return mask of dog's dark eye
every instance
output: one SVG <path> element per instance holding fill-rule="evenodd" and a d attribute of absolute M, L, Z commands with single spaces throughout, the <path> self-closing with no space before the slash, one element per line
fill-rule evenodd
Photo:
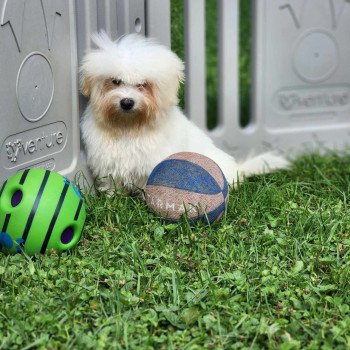
<path fill-rule="evenodd" d="M 137 84 L 137 88 L 139 89 L 143 89 L 146 88 L 147 84 L 147 82 L 143 83 Z"/>
<path fill-rule="evenodd" d="M 114 78 L 113 77 L 112 82 L 115 86 L 120 86 L 122 82 L 120 79 L 116 79 Z"/>

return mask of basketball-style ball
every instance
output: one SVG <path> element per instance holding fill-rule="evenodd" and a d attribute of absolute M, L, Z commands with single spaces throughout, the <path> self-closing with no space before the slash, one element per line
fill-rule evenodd
<path fill-rule="evenodd" d="M 178 221 L 184 214 L 192 222 L 200 220 L 212 223 L 220 219 L 224 213 L 229 193 L 228 184 L 219 166 L 212 160 L 205 156 L 191 152 L 180 152 L 172 155 L 161 162 L 154 168 L 149 177 L 145 189 L 145 198 L 149 208 L 162 217 L 171 221 Z"/>
<path fill-rule="evenodd" d="M 29 255 L 49 252 L 52 248 L 58 251 L 72 249 L 78 242 L 83 229 L 86 217 L 85 205 L 82 197 L 76 186 L 63 176 L 55 172 L 42 169 L 26 169 L 9 178 L 0 188 L 0 246 L 2 251 L 12 253 L 24 251 Z"/>

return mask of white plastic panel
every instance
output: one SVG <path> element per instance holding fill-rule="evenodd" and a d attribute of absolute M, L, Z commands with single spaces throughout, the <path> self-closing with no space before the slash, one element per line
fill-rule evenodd
<path fill-rule="evenodd" d="M 349 145 L 350 119 L 350 72 L 349 68 L 350 56 L 350 2 L 345 0 L 314 1 L 302 0 L 280 0 L 276 1 L 261 0 L 256 1 L 255 60 L 255 117 L 261 121 L 261 136 L 264 141 L 287 151 L 298 152 L 322 147 L 337 148 Z"/>
<path fill-rule="evenodd" d="M 254 0 L 254 30 L 252 59 L 254 63 L 252 80 L 253 98 L 251 122 L 245 130 L 239 126 L 238 55 L 238 37 L 239 0 L 218 0 L 219 61 L 219 126 L 210 133 L 219 146 L 238 157 L 272 148 L 294 153 L 326 146 L 334 149 L 349 145 L 350 125 L 350 0 Z M 114 38 L 130 32 L 137 32 L 158 38 L 163 44 L 170 45 L 170 0 L 163 0 L 54 0 L 38 0 L 24 1 L 0 0 L 0 94 L 1 98 L 0 121 L 0 181 L 21 169 L 34 166 L 57 170 L 71 176 L 80 168 L 79 118 L 87 101 L 82 100 L 78 109 L 78 62 L 91 44 L 90 37 L 92 32 L 103 29 Z M 205 0 L 185 0 L 186 100 L 187 116 L 206 131 Z"/>
<path fill-rule="evenodd" d="M 78 54 L 79 62 L 87 50 L 91 49 L 91 35 L 98 30 L 98 19 L 97 4 L 96 0 L 76 0 L 75 3 L 76 10 L 77 44 L 78 50 Z"/>
<path fill-rule="evenodd" d="M 78 92 L 78 71 L 79 63 L 85 52 L 92 48 L 91 34 L 102 29 L 115 39 L 129 32 L 146 33 L 147 19 L 153 23 L 147 27 L 150 34 L 160 26 L 163 18 L 166 28 L 159 37 L 166 44 L 170 44 L 170 1 L 148 0 L 146 9 L 146 0 L 30 0 L 0 0 L 0 94 L 1 98 L 0 121 L 0 181 L 21 169 L 29 167 L 41 167 L 58 171 L 72 178 L 78 170 L 83 170 L 88 175 L 80 142 L 79 121 L 87 102 Z"/>
<path fill-rule="evenodd" d="M 145 0 L 117 0 L 118 27 L 118 36 L 122 35 L 126 33 L 136 33 L 145 34 Z"/>
<path fill-rule="evenodd" d="M 219 146 L 238 157 L 244 157 L 271 149 L 277 149 L 289 153 L 298 153 L 323 147 L 340 148 L 349 145 L 350 123 L 350 71 L 348 67 L 350 60 L 350 0 L 344 0 L 257 0 L 253 1 L 253 10 L 252 25 L 254 30 L 252 56 L 253 63 L 251 121 L 246 128 L 241 128 L 239 122 L 239 93 L 238 88 L 239 68 L 239 0 L 219 0 L 218 4 L 219 16 L 218 22 L 219 34 L 219 89 L 218 94 L 219 126 L 209 133 Z M 206 131 L 205 84 L 205 75 L 204 0 L 185 1 L 186 7 L 185 21 L 186 59 L 187 78 L 186 85 L 186 111 L 191 120 Z"/>
<path fill-rule="evenodd" d="M 160 43 L 170 47 L 171 45 L 171 34 L 170 11 L 171 11 L 170 0 L 146 0 L 146 35 L 150 37 L 156 37 Z"/>
<path fill-rule="evenodd" d="M 185 0 L 185 51 L 186 73 L 186 86 L 185 90 L 186 112 L 187 116 L 200 127 L 204 129 L 206 128 L 206 89 L 205 52 L 205 0 Z"/>
<path fill-rule="evenodd" d="M 218 35 L 219 39 L 218 64 L 219 73 L 218 106 L 218 125 L 215 129 L 211 131 L 211 135 L 215 140 L 216 144 L 221 147 L 232 153 L 235 152 L 235 146 L 236 140 L 240 133 L 239 116 L 239 24 L 239 2 L 235 0 L 218 0 Z"/>
<path fill-rule="evenodd" d="M 1 98 L 0 119 L 0 181 L 20 170 L 29 167 L 41 167 L 57 171 L 73 177 L 78 166 L 80 154 L 79 131 L 79 118 L 77 106 L 77 68 L 74 9 L 73 2 L 62 0 L 51 1 L 47 0 L 19 1 L 0 0 L 0 94 Z"/>
<path fill-rule="evenodd" d="M 115 39 L 127 33 L 132 33 L 136 32 L 141 34 L 145 34 L 146 21 L 145 8 L 145 0 L 75 0 L 76 10 L 77 34 L 78 48 L 78 57 L 79 62 L 87 50 L 92 49 L 91 35 L 96 32 L 102 30 L 106 31 L 111 38 Z"/>
<path fill-rule="evenodd" d="M 102 28 L 110 35 L 112 39 L 116 39 L 118 30 L 117 11 L 117 2 L 114 0 L 106 0 L 102 1 L 96 1 L 97 9 L 97 28 Z"/>

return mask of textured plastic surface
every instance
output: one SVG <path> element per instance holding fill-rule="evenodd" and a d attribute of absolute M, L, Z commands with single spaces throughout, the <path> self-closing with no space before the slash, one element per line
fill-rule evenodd
<path fill-rule="evenodd" d="M 187 77 L 186 84 L 186 108 L 189 118 L 208 132 L 219 146 L 237 157 L 276 148 L 289 152 L 297 152 L 321 147 L 340 148 L 349 144 L 350 124 L 350 71 L 347 66 L 350 61 L 350 0 L 324 0 L 316 2 L 305 0 L 254 0 L 254 49 L 252 56 L 254 67 L 251 123 L 245 128 L 240 128 L 238 79 L 239 75 L 238 46 L 239 0 L 218 0 L 219 50 L 218 54 L 219 82 L 218 100 L 219 124 L 213 131 L 206 130 L 205 43 L 205 0 L 186 1 L 185 37 Z M 103 28 L 113 39 L 129 32 L 137 32 L 157 38 L 166 45 L 170 45 L 170 0 L 164 0 L 38 0 L 24 1 L 0 0 L 0 94 L 1 98 L 0 121 L 0 181 L 27 167 L 39 167 L 56 170 L 72 178 L 80 168 L 88 175 L 84 166 L 79 135 L 79 121 L 87 102 L 78 95 L 78 64 L 87 49 L 91 48 L 90 34 Z"/>
<path fill-rule="evenodd" d="M 8 179 L 4 184 L 0 185 L 0 247 L 6 252 L 13 253 L 23 250 L 29 255 L 48 252 L 52 249 L 59 250 L 67 250 L 73 248 L 78 242 L 84 226 L 86 216 L 85 205 L 81 195 L 77 189 L 69 180 L 55 172 L 41 169 L 32 169 L 20 172 Z"/>
<path fill-rule="evenodd" d="M 255 15 L 255 83 L 254 92 L 255 123 L 261 131 L 261 142 L 267 142 L 284 150 L 293 152 L 325 147 L 330 148 L 340 148 L 349 145 L 350 119 L 350 47 L 349 43 L 350 33 L 350 2 L 345 0 L 316 1 L 276 1 L 260 0 L 256 2 Z"/>
<path fill-rule="evenodd" d="M 207 131 L 205 69 L 205 0 L 185 0 L 186 113 L 192 121 L 209 133 L 218 146 L 237 157 L 242 158 L 276 148 L 287 153 L 297 153 L 317 149 L 328 148 L 337 149 L 349 146 L 350 122 L 350 72 L 349 68 L 350 56 L 350 0 L 322 0 L 318 1 L 302 0 L 255 0 L 252 13 L 253 41 L 252 61 L 253 65 L 252 90 L 252 101 L 250 123 L 243 129 L 240 124 L 239 107 L 239 0 L 218 0 L 218 67 L 219 71 L 218 102 L 218 126 L 213 130 Z M 160 33 L 167 29 L 167 23 L 156 30 Z"/>
<path fill-rule="evenodd" d="M 79 168 L 80 154 L 79 129 L 79 117 L 77 105 L 77 67 L 74 9 L 72 1 L 58 0 L 9 1 L 0 0 L 0 97 L 1 101 L 0 118 L 0 182 L 23 168 L 38 167 L 58 171 L 72 178 Z"/>
<path fill-rule="evenodd" d="M 170 0 L 146 0 L 146 8 L 145 6 L 146 14 L 146 24 L 145 31 L 146 35 L 152 37 L 156 37 L 160 43 L 170 47 L 171 43 L 171 34 L 170 13 L 171 11 Z"/>
<path fill-rule="evenodd" d="M 92 49 L 91 34 L 97 31 L 102 30 L 106 31 L 113 40 L 127 33 L 134 32 L 145 34 L 146 21 L 145 12 L 145 0 L 75 0 L 76 10 L 77 33 L 78 45 L 78 59 L 80 61 L 86 51 Z"/>
<path fill-rule="evenodd" d="M 151 35 L 161 26 L 160 14 L 169 18 L 170 10 L 170 1 L 146 0 L 34 0 L 28 1 L 0 0 L 0 98 L 1 102 L 0 117 L 0 181 L 25 168 L 36 167 L 59 171 L 72 179 L 79 170 L 83 170 L 85 176 L 90 177 L 84 161 L 84 153 L 81 147 L 79 128 L 79 119 L 83 112 L 87 101 L 78 92 L 78 69 L 79 63 L 85 52 L 91 48 L 92 44 L 90 37 L 93 32 L 103 29 L 114 39 L 129 32 L 136 32 L 146 34 L 146 20 L 153 21 L 147 32 Z M 168 30 L 159 35 L 163 42 L 170 43 L 170 21 L 165 25 Z"/>

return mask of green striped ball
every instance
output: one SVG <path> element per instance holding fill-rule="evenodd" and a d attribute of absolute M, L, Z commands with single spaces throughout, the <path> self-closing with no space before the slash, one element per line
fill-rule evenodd
<path fill-rule="evenodd" d="M 55 172 L 42 169 L 26 169 L 9 178 L 0 188 L 0 246 L 2 251 L 12 253 L 24 251 L 29 255 L 49 252 L 53 249 L 58 251 L 72 249 L 77 243 L 82 233 L 86 217 L 86 211 L 84 201 L 76 186 L 63 176 Z"/>

